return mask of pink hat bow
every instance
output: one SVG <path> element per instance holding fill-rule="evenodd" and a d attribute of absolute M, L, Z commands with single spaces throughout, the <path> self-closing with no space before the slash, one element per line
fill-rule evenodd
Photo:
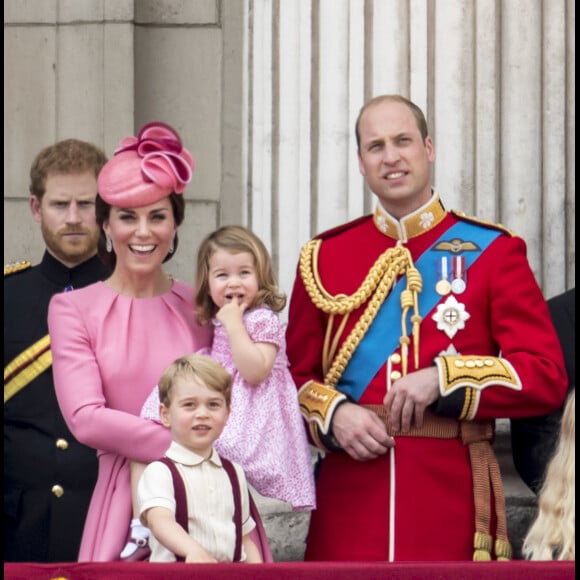
<path fill-rule="evenodd" d="M 183 145 L 177 132 L 167 124 L 159 122 L 146 123 L 136 137 L 132 136 L 122 139 L 112 158 L 103 168 L 98 178 L 99 193 L 106 202 L 116 206 L 133 207 L 151 204 L 167 196 L 172 192 L 181 194 L 191 179 L 194 167 L 193 157 Z"/>

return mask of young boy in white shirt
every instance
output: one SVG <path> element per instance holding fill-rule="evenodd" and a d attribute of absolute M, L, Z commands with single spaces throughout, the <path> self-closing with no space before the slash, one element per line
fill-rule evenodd
<path fill-rule="evenodd" d="M 232 562 L 235 558 L 237 534 L 241 534 L 241 548 L 238 555 L 241 562 L 253 563 L 262 561 L 259 550 L 249 535 L 256 524 L 250 514 L 250 498 L 245 476 L 241 466 L 232 462 L 238 482 L 231 481 L 223 461 L 212 446 L 222 431 L 230 414 L 231 376 L 220 364 L 203 355 L 191 354 L 178 359 L 167 368 L 159 382 L 161 422 L 172 432 L 172 443 L 165 456 L 172 460 L 186 485 L 188 530 L 184 529 L 176 520 L 176 499 L 171 471 L 162 461 L 154 461 L 146 467 L 138 485 L 141 522 L 151 530 L 151 562 L 173 562 L 181 558 L 188 562 Z M 239 485 L 241 518 L 241 530 L 236 529 L 234 519 L 236 504 L 234 499 L 235 485 Z"/>

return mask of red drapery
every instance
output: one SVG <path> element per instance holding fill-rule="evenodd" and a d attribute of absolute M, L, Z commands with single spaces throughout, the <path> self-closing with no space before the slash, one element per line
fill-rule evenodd
<path fill-rule="evenodd" d="M 8 580 L 144 580 L 194 578 L 229 580 L 244 579 L 261 580 L 280 579 L 294 580 L 304 578 L 319 580 L 350 580 L 387 578 L 391 580 L 417 580 L 422 579 L 455 580 L 572 580 L 575 575 L 575 562 L 533 562 L 523 561 L 495 562 L 410 562 L 398 563 L 370 562 L 359 563 L 341 562 L 284 562 L 264 564 L 182 564 L 128 563 L 122 562 L 100 563 L 93 562 L 52 564 L 4 563 L 4 577 Z"/>

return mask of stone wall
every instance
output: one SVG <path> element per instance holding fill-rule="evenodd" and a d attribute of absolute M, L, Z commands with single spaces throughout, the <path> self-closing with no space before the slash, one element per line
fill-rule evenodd
<path fill-rule="evenodd" d="M 530 263 L 547 298 L 575 285 L 575 4 L 573 0 L 538 0 L 421 2 L 342 0 L 4 0 L 4 260 L 40 259 L 42 238 L 28 211 L 28 170 L 38 149 L 64 137 L 92 140 L 111 156 L 120 139 L 152 120 L 166 121 L 177 127 L 198 165 L 185 195 L 187 207 L 179 251 L 168 265 L 171 275 L 193 283 L 193 262 L 200 238 L 219 225 L 239 222 L 254 229 L 272 252 L 281 288 L 290 293 L 300 248 L 315 233 L 370 211 L 374 202 L 359 173 L 353 125 L 361 105 L 367 98 L 387 91 L 405 94 L 425 109 L 436 147 L 434 182 L 448 207 L 506 225 L 527 241 Z"/>

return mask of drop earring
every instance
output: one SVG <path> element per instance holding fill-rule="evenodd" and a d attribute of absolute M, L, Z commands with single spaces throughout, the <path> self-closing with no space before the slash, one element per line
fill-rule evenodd
<path fill-rule="evenodd" d="M 112 241 L 110 237 L 107 234 L 106 236 L 106 251 L 109 253 L 111 253 L 113 249 Z"/>
<path fill-rule="evenodd" d="M 174 246 L 174 242 L 175 238 L 173 238 L 171 242 L 171 244 L 168 251 L 171 255 L 173 253 L 175 248 Z"/>

